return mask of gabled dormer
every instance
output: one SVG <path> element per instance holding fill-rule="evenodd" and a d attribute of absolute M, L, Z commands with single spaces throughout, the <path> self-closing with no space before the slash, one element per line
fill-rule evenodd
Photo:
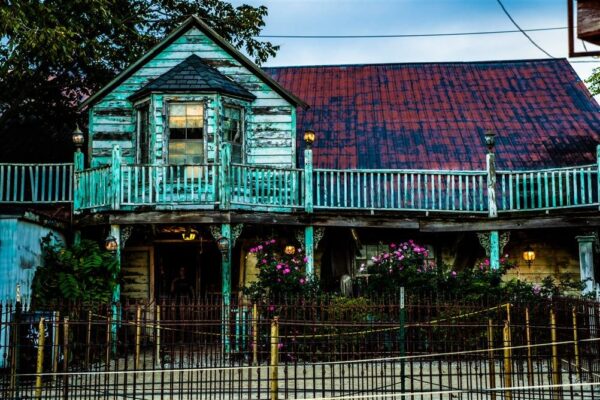
<path fill-rule="evenodd" d="M 180 27 L 119 75 L 105 87 L 81 105 L 89 109 L 89 153 L 91 166 L 109 164 L 110 152 L 114 145 L 120 146 L 125 164 L 199 164 L 219 161 L 219 146 L 226 141 L 232 144 L 232 163 L 263 164 L 281 166 L 294 166 L 296 157 L 295 122 L 296 107 L 305 105 L 302 101 L 284 89 L 253 63 L 197 18 L 191 17 Z"/>

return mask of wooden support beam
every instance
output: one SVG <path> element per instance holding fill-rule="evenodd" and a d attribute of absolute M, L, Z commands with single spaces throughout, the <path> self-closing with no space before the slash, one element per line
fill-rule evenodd
<path fill-rule="evenodd" d="M 492 270 L 498 270 L 500 267 L 500 263 L 499 261 L 500 257 L 499 250 L 500 246 L 499 241 L 499 231 L 492 231 L 488 234 L 490 235 L 489 241 L 490 247 L 490 266 Z"/>
<path fill-rule="evenodd" d="M 304 208 L 307 213 L 311 213 L 314 211 L 313 198 L 313 154 L 312 149 L 308 148 L 304 150 Z"/>
<path fill-rule="evenodd" d="M 310 225 L 305 227 L 304 240 L 305 238 L 305 254 L 307 259 L 306 268 L 306 276 L 310 278 L 314 276 L 314 227 Z"/>

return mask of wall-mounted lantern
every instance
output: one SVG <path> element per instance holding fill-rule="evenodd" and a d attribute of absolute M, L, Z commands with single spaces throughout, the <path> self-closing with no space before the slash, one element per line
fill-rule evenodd
<path fill-rule="evenodd" d="M 119 246 L 117 241 L 115 237 L 111 235 L 109 235 L 105 240 L 105 249 L 110 252 L 112 253 L 116 253 L 118 249 Z"/>
<path fill-rule="evenodd" d="M 530 268 L 532 264 L 536 257 L 536 255 L 533 249 L 528 245 L 525 249 L 522 256 L 524 261 L 526 262 L 529 268 Z"/>
<path fill-rule="evenodd" d="M 217 241 L 217 246 L 223 257 L 224 261 L 228 261 L 229 255 L 229 240 L 225 237 L 221 236 Z"/>
<path fill-rule="evenodd" d="M 306 130 L 304 134 L 304 140 L 308 149 L 311 149 L 314 142 L 316 138 L 316 135 L 314 131 L 309 129 L 310 130 Z"/>
<path fill-rule="evenodd" d="M 495 133 L 492 131 L 487 130 L 484 135 L 485 139 L 485 143 L 489 153 L 492 153 L 495 145 Z"/>
<path fill-rule="evenodd" d="M 290 255 L 294 255 L 296 251 L 296 250 L 295 246 L 291 245 L 286 245 L 284 249 L 285 254 Z"/>
<path fill-rule="evenodd" d="M 85 139 L 83 132 L 82 132 L 77 124 L 75 130 L 72 135 L 72 139 L 73 143 L 78 151 L 81 151 L 81 147 L 83 146 Z"/>

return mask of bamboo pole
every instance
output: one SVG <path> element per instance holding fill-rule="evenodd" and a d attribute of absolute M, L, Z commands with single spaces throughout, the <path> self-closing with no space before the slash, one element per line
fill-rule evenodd
<path fill-rule="evenodd" d="M 160 354 L 161 340 L 161 331 L 160 327 L 161 313 L 161 309 L 160 305 L 156 305 L 156 322 L 155 326 L 156 334 L 156 356 L 155 354 L 156 363 L 161 364 Z"/>
<path fill-rule="evenodd" d="M 580 361 L 579 350 L 578 335 L 577 314 L 577 310 L 575 306 L 573 306 L 572 311 L 573 335 L 574 349 L 575 365 L 577 380 L 579 382 L 581 382 Z"/>
<path fill-rule="evenodd" d="M 59 356 L 59 338 L 60 316 L 60 312 L 55 312 L 54 316 L 53 327 L 53 336 L 52 359 L 52 368 L 53 376 L 52 380 L 55 381 L 57 377 L 56 373 L 58 372 Z"/>
<path fill-rule="evenodd" d="M 553 309 L 550 310 L 551 343 L 552 341 L 552 385 L 560 385 L 561 380 L 560 377 L 560 366 L 558 354 L 557 338 L 556 317 L 555 313 Z M 560 393 L 560 387 L 556 387 L 552 389 L 553 394 L 552 399 L 557 400 L 561 398 Z"/>
<path fill-rule="evenodd" d="M 88 312 L 87 328 L 86 333 L 86 346 L 85 363 L 86 369 L 89 369 L 90 359 L 91 336 L 92 322 L 92 312 L 90 309 Z"/>
<path fill-rule="evenodd" d="M 63 389 L 63 398 L 68 400 L 69 380 L 68 370 L 69 350 L 69 317 L 64 317 L 63 328 L 63 372 L 65 372 L 63 379 L 64 380 Z"/>
<path fill-rule="evenodd" d="M 512 370 L 511 347 L 510 324 L 508 320 L 504 322 L 503 334 L 504 348 L 504 379 L 505 395 L 505 399 L 510 400 L 512 399 Z"/>
<path fill-rule="evenodd" d="M 252 319 L 252 342 L 253 362 L 254 366 L 258 365 L 258 308 L 256 303 L 253 304 Z"/>
<path fill-rule="evenodd" d="M 493 331 L 493 322 L 490 317 L 488 320 L 488 345 L 489 367 L 490 389 L 494 390 L 496 386 L 495 377 L 495 369 L 494 352 L 492 349 L 494 348 Z M 491 399 L 494 400 L 496 399 L 496 392 L 492 390 L 491 395 Z"/>
<path fill-rule="evenodd" d="M 527 353 L 527 369 L 528 385 L 531 386 L 533 385 L 533 368 L 532 357 L 531 338 L 531 334 L 530 319 L 529 310 L 528 306 L 525 310 L 526 337 Z"/>
<path fill-rule="evenodd" d="M 270 376 L 270 400 L 278 400 L 278 366 L 279 356 L 278 352 L 279 338 L 279 324 L 278 317 L 274 317 L 274 318 L 271 324 L 271 333 Z"/>
<path fill-rule="evenodd" d="M 136 326 L 135 349 L 135 361 L 134 365 L 136 370 L 138 370 L 140 365 L 141 338 L 141 308 L 138 303 L 136 311 Z"/>
<path fill-rule="evenodd" d="M 36 370 L 35 391 L 35 398 L 41 399 L 42 393 L 42 381 L 43 365 L 44 357 L 45 335 L 45 320 L 42 316 L 39 323 L 38 334 Z"/>

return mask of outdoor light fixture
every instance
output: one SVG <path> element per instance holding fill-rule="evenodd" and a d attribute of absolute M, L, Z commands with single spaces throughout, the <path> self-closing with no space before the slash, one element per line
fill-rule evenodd
<path fill-rule="evenodd" d="M 532 246 L 527 246 L 523 253 L 523 259 L 527 264 L 529 268 L 530 268 L 532 264 L 535 259 L 536 255 L 534 251 L 531 247 Z"/>
<path fill-rule="evenodd" d="M 296 251 L 295 246 L 291 245 L 287 245 L 284 250 L 285 254 L 290 255 L 296 254 L 295 253 Z"/>
<path fill-rule="evenodd" d="M 306 130 L 304 134 L 304 140 L 306 144 L 308 149 L 312 148 L 312 146 L 315 140 L 316 136 L 315 132 L 312 130 Z"/>
<path fill-rule="evenodd" d="M 229 240 L 222 236 L 217 240 L 217 246 L 220 252 L 221 252 L 224 259 L 226 261 L 228 260 L 229 252 Z"/>
<path fill-rule="evenodd" d="M 182 234 L 182 239 L 185 241 L 191 241 L 195 240 L 197 235 L 197 231 L 188 227 Z"/>
<path fill-rule="evenodd" d="M 486 131 L 484 135 L 485 135 L 485 142 L 489 153 L 490 152 L 491 153 L 492 152 L 495 145 L 495 133 L 492 131 Z"/>
<path fill-rule="evenodd" d="M 75 130 L 72 135 L 72 140 L 77 150 L 77 151 L 81 151 L 81 147 L 83 146 L 85 139 L 83 132 L 82 132 L 77 124 Z"/>
<path fill-rule="evenodd" d="M 118 243 L 116 239 L 116 238 L 111 235 L 110 235 L 106 238 L 105 243 L 105 249 L 110 252 L 115 254 L 118 249 Z"/>

